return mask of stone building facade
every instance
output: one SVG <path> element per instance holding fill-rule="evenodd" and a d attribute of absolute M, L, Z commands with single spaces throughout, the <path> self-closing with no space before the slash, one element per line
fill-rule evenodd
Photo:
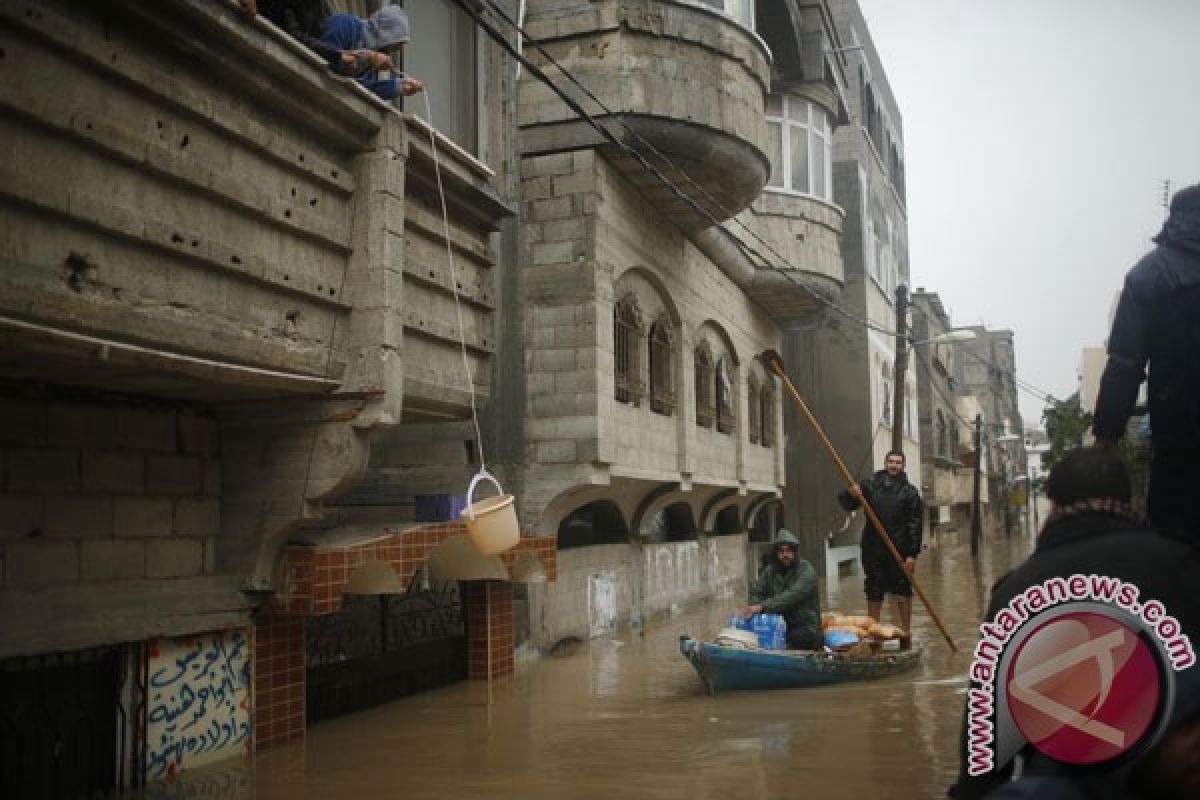
<path fill-rule="evenodd" d="M 983 326 L 965 326 L 964 330 L 973 331 L 976 338 L 960 343 L 957 373 L 961 394 L 974 398 L 983 417 L 983 446 L 988 484 L 990 525 L 1010 531 L 1019 531 L 1026 505 L 1023 480 L 1027 475 L 1027 459 L 1024 444 L 1024 427 L 1019 408 L 1017 393 L 1014 336 L 1012 331 L 989 329 Z"/>
<path fill-rule="evenodd" d="M 895 337 L 886 332 L 896 330 L 895 289 L 909 280 L 903 134 L 900 112 L 861 11 L 853 0 L 830 1 L 839 52 L 835 58 L 847 80 L 844 89 L 850 120 L 833 134 L 831 201 L 845 212 L 842 243 L 845 283 L 839 302 L 852 316 L 827 309 L 819 319 L 788 327 L 785 352 L 789 373 L 849 468 L 858 478 L 880 468 L 892 440 Z M 861 523 L 849 523 L 834 496 L 845 484 L 798 413 L 788 415 L 787 472 L 795 490 L 787 493 L 785 520 L 803 541 L 806 554 L 813 562 L 823 564 L 825 547 L 856 542 Z M 910 480 L 919 484 L 922 467 L 918 441 L 916 376 L 910 368 L 905 377 L 904 447 Z"/>
<path fill-rule="evenodd" d="M 441 61 L 412 61 L 413 72 L 473 90 L 433 115 L 450 137 L 331 73 L 320 59 L 262 18 L 248 20 L 233 3 L 187 0 L 158 3 L 103 0 L 93 3 L 0 3 L 3 181 L 0 198 L 0 651 L 6 677 L 0 696 L 5 732 L 18 714 L 23 742 L 40 756 L 2 765 L 13 796 L 62 796 L 146 782 L 304 732 L 314 630 L 328 626 L 357 558 L 385 559 L 403 590 L 415 592 L 418 569 L 452 529 L 399 534 L 412 514 L 370 515 L 345 503 L 370 473 L 386 432 L 421 422 L 451 425 L 470 416 L 464 357 L 484 403 L 492 390 L 503 226 L 513 215 L 515 105 L 483 102 L 515 94 L 512 64 L 448 4 L 421 7 L 427 40 L 444 32 Z M 512 589 L 502 584 L 447 599 L 458 669 L 504 667 L 476 662 L 471 608 L 491 608 L 503 623 Z M 67 718 L 92 727 L 65 742 L 54 735 Z M 437 190 L 439 176 L 448 196 L 449 225 L 443 223 Z M 465 54 L 470 69 L 456 74 L 445 53 Z M 324 606 L 305 601 L 314 585 L 327 594 Z M 446 257 L 447 238 L 458 257 L 453 276 Z M 456 296 L 467 336 L 460 350 Z M 204 699 L 182 716 L 184 697 Z"/>

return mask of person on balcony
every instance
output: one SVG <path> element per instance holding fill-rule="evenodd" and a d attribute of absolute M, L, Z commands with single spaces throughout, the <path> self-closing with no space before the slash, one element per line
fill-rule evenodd
<path fill-rule="evenodd" d="M 399 94 L 407 96 L 423 90 L 422 82 L 400 75 L 380 80 L 379 73 L 394 70 L 389 51 L 408 41 L 408 20 L 404 11 L 397 6 L 386 6 L 367 20 L 348 14 L 334 14 L 327 0 L 237 0 L 247 16 L 252 17 L 259 13 L 321 57 L 338 73 L 354 77 L 367 88 L 384 99 L 390 100 Z M 343 18 L 334 23 L 336 30 L 330 33 L 330 25 L 335 18 Z"/>
<path fill-rule="evenodd" d="M 409 22 L 406 12 L 398 6 L 388 5 L 364 19 L 351 14 L 336 14 L 325 20 L 321 41 L 344 51 L 368 53 L 367 57 L 340 71 L 354 77 L 357 82 L 384 100 L 391 100 L 398 96 L 410 96 L 422 91 L 424 87 L 422 82 L 395 70 L 389 54 L 409 41 Z"/>
<path fill-rule="evenodd" d="M 866 522 L 861 538 L 861 562 L 865 578 L 864 584 L 869 616 L 879 621 L 885 594 L 896 596 L 901 626 L 906 632 L 910 631 L 912 608 L 912 585 L 909 579 L 915 570 L 917 558 L 922 548 L 923 505 L 919 492 L 908 480 L 904 470 L 906 459 L 902 452 L 892 451 L 885 456 L 885 468 L 839 493 L 839 502 L 846 511 L 857 509 L 865 498 L 874 509 L 896 549 L 904 560 L 903 568 L 898 565 L 870 521 Z"/>
<path fill-rule="evenodd" d="M 789 649 L 810 650 L 820 649 L 822 643 L 818 580 L 814 569 L 808 561 L 797 556 L 799 541 L 789 530 L 779 529 L 774 541 L 774 557 L 749 590 L 749 604 L 741 613 L 747 619 L 757 613 L 782 614 L 787 624 L 787 645 Z"/>

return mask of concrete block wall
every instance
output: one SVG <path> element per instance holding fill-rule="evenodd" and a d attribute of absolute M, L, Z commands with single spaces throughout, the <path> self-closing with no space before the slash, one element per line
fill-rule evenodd
<path fill-rule="evenodd" d="M 525 200 L 524 238 L 533 262 L 523 269 L 527 300 L 523 318 L 526 359 L 528 467 L 523 512 L 535 529 L 549 531 L 558 520 L 540 520 L 538 511 L 569 486 L 588 481 L 591 470 L 598 465 L 617 475 L 703 482 L 763 489 L 782 486 L 782 471 L 773 449 L 747 443 L 746 373 L 755 354 L 779 344 L 779 329 L 728 276 L 671 227 L 610 163 L 592 150 L 523 159 L 523 174 L 531 193 Z M 636 295 L 647 327 L 660 314 L 668 314 L 676 328 L 676 409 L 670 418 L 651 411 L 648 402 L 635 406 L 614 399 L 612 305 L 629 291 Z M 739 426 L 733 435 L 718 434 L 695 426 L 693 351 L 700 339 L 709 339 L 715 354 L 730 353 L 737 365 L 734 396 Z M 561 223 L 568 217 L 577 222 L 566 229 Z M 553 237 L 573 236 L 565 241 L 547 241 Z"/>
<path fill-rule="evenodd" d="M 159 402 L 67 392 L 12 394 L 0 397 L 0 558 L 4 564 L 0 576 L 0 654 L 78 647 L 138 638 L 138 632 L 172 632 L 171 611 L 197 604 L 188 592 L 222 574 L 215 555 L 222 532 L 220 431 L 216 419 L 202 409 Z M 174 595 L 164 608 L 156 608 L 136 596 L 138 588 L 153 582 L 156 593 Z M 75 604 L 73 612 L 58 620 L 53 613 L 55 603 Z"/>

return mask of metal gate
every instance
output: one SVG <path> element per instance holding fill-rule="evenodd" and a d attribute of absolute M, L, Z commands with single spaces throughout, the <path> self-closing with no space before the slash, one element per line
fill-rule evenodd
<path fill-rule="evenodd" d="M 111 790 L 125 788 L 132 772 L 122 759 L 130 726 L 128 712 L 121 692 L 128 657 L 136 657 L 135 647 L 113 646 L 74 652 L 11 658 L 0 662 L 0 797 L 28 800 L 44 798 L 56 800 L 107 795 Z"/>
<path fill-rule="evenodd" d="M 309 618 L 306 622 L 307 720 L 313 722 L 371 707 L 394 699 L 467 679 L 467 656 L 463 614 L 458 584 L 450 583 L 426 589 L 412 588 L 407 594 L 370 596 L 345 595 L 340 613 Z"/>

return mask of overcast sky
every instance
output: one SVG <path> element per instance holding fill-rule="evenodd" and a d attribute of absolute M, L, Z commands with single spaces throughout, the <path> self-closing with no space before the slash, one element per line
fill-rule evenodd
<path fill-rule="evenodd" d="M 1169 179 L 1173 189 L 1200 181 L 1200 67 L 1196 59 L 1200 22 L 1199 0 L 859 0 L 901 112 L 907 172 L 911 286 L 939 292 L 955 324 L 980 324 L 1015 331 L 1018 376 L 1061 398 L 1076 390 L 1081 347 L 1104 343 L 1112 300 L 1130 266 L 1149 249 L 1163 219 L 1162 183 Z M 1022 392 L 1020 405 L 1027 424 L 1040 424 L 1042 402 Z"/>

